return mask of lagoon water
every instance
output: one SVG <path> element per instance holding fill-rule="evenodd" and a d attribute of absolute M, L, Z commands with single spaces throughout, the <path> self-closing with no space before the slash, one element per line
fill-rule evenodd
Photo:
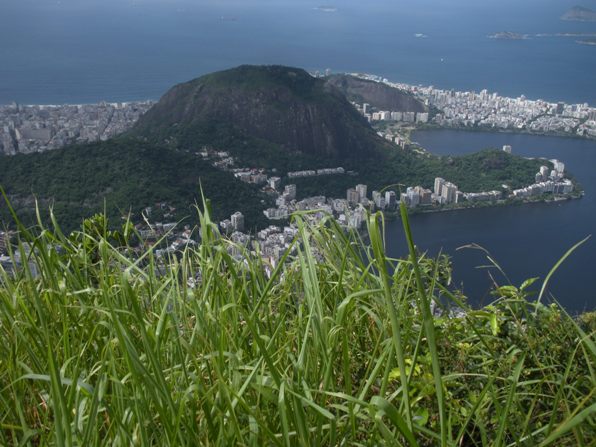
<path fill-rule="evenodd" d="M 434 256 L 442 250 L 453 258 L 455 283 L 461 286 L 473 304 L 485 304 L 494 299 L 488 293 L 493 277 L 499 285 L 511 284 L 519 286 L 523 280 L 532 277 L 545 278 L 549 271 L 566 251 L 589 234 L 593 236 L 572 254 L 553 275 L 548 291 L 572 313 L 596 307 L 596 290 L 593 285 L 596 274 L 596 166 L 596 142 L 568 138 L 442 130 L 416 132 L 412 138 L 432 152 L 443 155 L 465 154 L 489 147 L 498 148 L 505 144 L 512 145 L 514 153 L 529 157 L 556 158 L 564 162 L 566 166 L 582 184 L 586 194 L 582 199 L 555 203 L 529 204 L 413 215 L 411 222 L 415 242 L 419 249 Z M 408 253 L 400 221 L 391 221 L 387 228 L 387 244 L 389 253 L 394 256 L 402 256 Z M 507 274 L 507 279 L 496 270 L 476 267 L 490 264 L 484 252 L 474 249 L 456 249 L 469 244 L 477 244 L 485 248 Z"/>

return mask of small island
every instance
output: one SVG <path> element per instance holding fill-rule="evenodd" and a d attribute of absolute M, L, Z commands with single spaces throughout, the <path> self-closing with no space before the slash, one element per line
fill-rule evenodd
<path fill-rule="evenodd" d="M 328 5 L 324 5 L 320 6 L 313 8 L 318 11 L 330 13 L 334 13 L 338 11 L 338 10 L 336 7 Z"/>
<path fill-rule="evenodd" d="M 596 22 L 596 11 L 585 7 L 579 6 L 575 6 L 569 10 L 561 16 L 561 20 L 569 21 Z"/>
<path fill-rule="evenodd" d="M 594 46 L 596 46 L 596 39 L 583 39 L 581 40 L 576 40 L 576 43 L 583 45 Z"/>
<path fill-rule="evenodd" d="M 529 38 L 530 37 L 526 34 L 522 34 L 513 32 L 506 31 L 504 32 L 500 32 L 488 35 L 488 38 L 494 39 L 505 40 L 525 40 Z"/>

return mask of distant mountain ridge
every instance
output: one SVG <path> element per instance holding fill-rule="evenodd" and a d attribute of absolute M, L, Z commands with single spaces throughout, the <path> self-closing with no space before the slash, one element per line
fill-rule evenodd
<path fill-rule="evenodd" d="M 596 21 L 596 11 L 592 10 L 592 9 L 581 6 L 575 6 L 562 15 L 561 18 L 562 20 L 573 21 L 579 21 L 592 22 Z"/>
<path fill-rule="evenodd" d="M 206 75 L 191 81 L 174 86 L 135 125 L 132 134 L 157 141 L 174 141 L 179 145 L 188 147 L 203 141 L 213 143 L 220 139 L 251 139 L 275 145 L 284 151 L 318 157 L 335 158 L 368 158 L 379 154 L 386 144 L 353 107 L 338 88 L 323 79 L 313 77 L 302 69 L 280 66 L 255 66 L 246 65 Z"/>

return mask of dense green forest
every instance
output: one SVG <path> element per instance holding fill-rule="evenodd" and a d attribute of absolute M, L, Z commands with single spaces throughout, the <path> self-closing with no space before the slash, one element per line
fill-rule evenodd
<path fill-rule="evenodd" d="M 77 228 L 84 218 L 105 209 L 112 222 L 117 222 L 130 211 L 134 220 L 140 220 L 140 213 L 143 208 L 163 201 L 176 209 L 171 219 L 181 219 L 187 216 L 196 219 L 193 205 L 201 199 L 200 189 L 217 203 L 214 212 L 215 218 L 221 219 L 240 209 L 245 214 L 248 225 L 263 226 L 265 219 L 261 211 L 271 199 L 260 193 L 255 188 L 237 180 L 231 174 L 216 169 L 196 155 L 173 149 L 167 149 L 137 139 L 121 138 L 105 142 L 71 147 L 43 153 L 0 157 L 0 182 L 14 207 L 25 223 L 32 224 L 35 214 L 35 198 L 37 198 L 43 216 L 47 216 L 48 207 L 52 207 L 61 224 L 67 229 Z M 12 222 L 7 205 L 3 199 L 0 205 L 0 215 L 4 222 Z"/>

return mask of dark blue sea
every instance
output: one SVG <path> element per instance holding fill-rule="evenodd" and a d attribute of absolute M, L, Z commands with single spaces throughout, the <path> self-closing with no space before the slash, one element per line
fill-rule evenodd
<path fill-rule="evenodd" d="M 0 104 L 15 101 L 22 103 L 78 103 L 111 100 L 156 99 L 175 83 L 191 79 L 205 73 L 242 64 L 288 64 L 312 70 L 357 71 L 376 73 L 395 81 L 477 91 L 485 88 L 505 95 L 596 104 L 596 46 L 577 45 L 574 38 L 539 38 L 519 41 L 489 40 L 487 34 L 503 31 L 525 33 L 596 32 L 596 23 L 563 22 L 558 17 L 579 0 L 172 0 L 0 0 Z M 596 9 L 596 0 L 583 0 L 582 5 Z M 335 8 L 336 12 L 324 12 L 315 8 L 324 5 Z M 416 33 L 425 34 L 426 38 L 415 38 Z"/>

